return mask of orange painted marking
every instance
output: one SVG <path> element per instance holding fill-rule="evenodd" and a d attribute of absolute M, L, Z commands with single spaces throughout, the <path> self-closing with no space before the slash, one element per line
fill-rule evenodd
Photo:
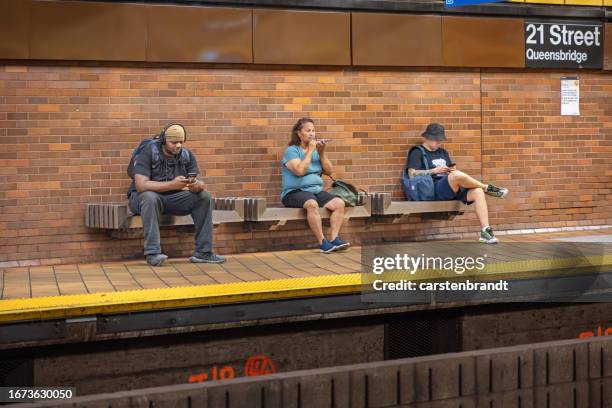
<path fill-rule="evenodd" d="M 610 327 L 604 330 L 600 325 L 596 330 L 592 331 L 587 331 L 580 333 L 578 337 L 581 339 L 584 339 L 593 337 L 612 336 L 612 327 Z"/>
<path fill-rule="evenodd" d="M 246 363 L 244 371 L 246 377 L 253 376 L 258 376 L 272 374 L 276 373 L 277 369 L 273 362 L 267 357 L 262 355 L 257 355 L 249 358 Z"/>

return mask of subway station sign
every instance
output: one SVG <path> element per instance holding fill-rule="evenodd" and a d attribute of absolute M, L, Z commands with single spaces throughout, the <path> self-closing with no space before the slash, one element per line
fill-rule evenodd
<path fill-rule="evenodd" d="M 603 69 L 603 42 L 604 32 L 602 23 L 525 21 L 525 66 L 537 68 L 580 68 Z"/>

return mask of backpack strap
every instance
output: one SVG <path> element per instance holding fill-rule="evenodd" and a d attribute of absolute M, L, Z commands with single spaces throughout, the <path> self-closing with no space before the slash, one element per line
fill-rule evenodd
<path fill-rule="evenodd" d="M 353 186 L 358 192 L 360 191 L 364 193 L 365 195 L 369 195 L 369 193 L 365 190 L 361 188 L 359 188 L 355 186 Z M 336 183 L 337 179 L 332 176 L 334 175 L 330 174 L 324 174 L 328 177 L 334 182 L 332 183 Z M 348 184 L 349 183 L 343 182 L 344 183 Z M 341 181 L 342 183 L 342 180 L 338 180 Z"/>
<path fill-rule="evenodd" d="M 410 148 L 406 159 L 406 163 L 403 170 L 403 174 L 407 177 L 408 169 L 409 156 L 411 152 L 415 149 L 419 149 L 421 151 L 422 155 L 422 159 L 423 165 L 426 170 L 430 170 L 429 169 L 428 159 L 427 161 L 428 156 L 425 150 L 422 145 L 415 145 Z"/>
<path fill-rule="evenodd" d="M 190 155 L 186 148 L 182 148 L 181 150 L 179 159 L 183 170 L 185 174 L 187 174 L 187 170 L 189 166 L 190 162 Z"/>
<path fill-rule="evenodd" d="M 155 163 L 159 163 L 160 161 L 160 153 L 156 143 L 154 142 L 151 143 L 152 162 Z"/>
<path fill-rule="evenodd" d="M 425 170 L 429 170 L 429 166 L 427 158 L 428 158 L 428 156 L 425 150 L 422 145 L 416 145 L 415 147 L 421 151 L 422 153 L 422 159 Z"/>

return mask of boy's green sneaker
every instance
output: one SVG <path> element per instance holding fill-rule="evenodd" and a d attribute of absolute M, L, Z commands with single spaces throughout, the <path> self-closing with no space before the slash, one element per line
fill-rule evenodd
<path fill-rule="evenodd" d="M 495 244 L 499 242 L 497 238 L 495 236 L 493 231 L 491 227 L 488 227 L 483 230 L 481 230 L 480 235 L 479 241 L 488 244 Z"/>
<path fill-rule="evenodd" d="M 505 198 L 508 194 L 509 190 L 507 188 L 499 187 L 489 184 L 484 192 L 488 195 L 499 198 Z"/>

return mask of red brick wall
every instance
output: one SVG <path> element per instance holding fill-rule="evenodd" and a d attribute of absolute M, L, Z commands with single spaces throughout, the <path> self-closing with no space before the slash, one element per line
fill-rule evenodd
<path fill-rule="evenodd" d="M 559 117 L 559 90 L 561 73 L 421 70 L 381 71 L 215 67 L 199 68 L 36 66 L 0 66 L 0 266 L 91 261 L 141 256 L 141 239 L 111 240 L 107 235 L 84 228 L 84 207 L 87 202 L 123 201 L 129 181 L 124 171 L 132 149 L 139 140 L 156 132 L 168 121 L 181 121 L 188 129 L 188 146 L 195 152 L 209 189 L 218 196 L 263 196 L 276 205 L 280 191 L 280 158 L 287 143 L 292 123 L 301 116 L 313 116 L 320 134 L 335 140 L 328 149 L 339 176 L 372 191 L 389 191 L 400 197 L 399 178 L 407 147 L 418 141 L 420 132 L 430 120 L 445 124 L 450 139 L 447 146 L 461 169 L 489 181 L 509 186 L 513 193 L 507 201 L 490 200 L 492 225 L 504 229 L 535 227 L 610 224 L 612 136 L 612 75 L 580 72 L 581 117 Z M 268 231 L 268 225 L 223 225 L 216 229 L 216 245 L 221 253 L 295 247 L 314 243 L 304 222 L 292 222 L 276 231 Z M 396 239 L 476 231 L 478 226 L 473 213 L 448 221 L 422 221 L 416 216 L 394 225 L 366 224 L 364 220 L 351 220 L 342 233 L 355 242 L 384 237 Z M 188 254 L 194 241 L 191 235 L 169 230 L 163 233 L 162 245 L 169 255 Z"/>
<path fill-rule="evenodd" d="M 600 224 L 610 220 L 612 191 L 610 185 L 612 179 L 612 75 L 590 74 L 580 72 L 580 116 L 560 116 L 560 73 L 483 73 L 483 142 L 482 146 L 483 174 L 487 179 L 496 180 L 512 189 L 512 199 L 505 202 L 493 202 L 491 208 L 495 213 L 494 222 L 503 228 L 525 228 L 537 225 L 556 227 Z"/>

